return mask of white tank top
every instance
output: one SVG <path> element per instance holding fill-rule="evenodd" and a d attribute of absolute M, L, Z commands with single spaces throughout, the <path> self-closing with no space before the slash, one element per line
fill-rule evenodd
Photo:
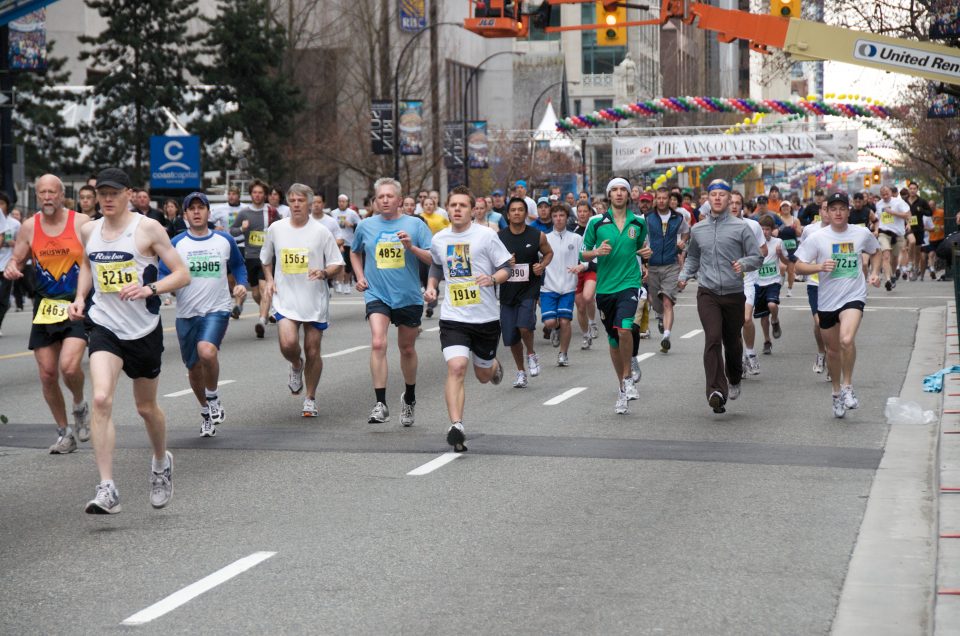
<path fill-rule="evenodd" d="M 136 249 L 135 232 L 143 217 L 135 212 L 131 221 L 118 238 L 108 241 L 102 237 L 104 218 L 93 222 L 93 229 L 85 248 L 90 263 L 94 286 L 93 304 L 88 314 L 95 324 L 110 330 L 121 340 L 134 340 L 144 337 L 156 329 L 160 321 L 159 313 L 161 302 L 158 296 L 135 300 L 120 300 L 119 291 L 129 283 L 138 281 L 142 285 L 156 282 L 158 278 L 158 257 L 146 257 Z"/>

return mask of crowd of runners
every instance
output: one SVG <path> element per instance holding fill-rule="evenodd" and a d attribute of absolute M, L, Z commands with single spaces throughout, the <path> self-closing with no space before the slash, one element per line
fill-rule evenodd
<path fill-rule="evenodd" d="M 63 182 L 52 174 L 36 180 L 39 213 L 17 222 L 7 198 L 0 195 L 0 324 L 9 307 L 13 284 L 29 278 L 34 289 L 33 318 L 28 347 L 34 352 L 44 397 L 59 431 L 49 453 L 69 453 L 91 439 L 100 480 L 85 510 L 94 515 L 120 512 L 120 497 L 113 479 L 113 402 L 120 371 L 132 379 L 134 399 L 152 446 L 150 504 L 162 509 L 172 497 L 173 456 L 167 449 L 165 417 L 157 399 L 163 344 L 160 307 L 174 299 L 181 357 L 200 408 L 200 436 L 214 437 L 227 418 L 218 392 L 220 347 L 231 320 L 239 320 L 248 293 L 257 307 L 254 335 L 260 339 L 275 327 L 281 356 L 289 363 L 288 391 L 303 396 L 302 417 L 319 417 L 316 394 L 323 369 L 321 349 L 332 294 L 362 293 L 370 333 L 371 425 L 389 422 L 387 331 L 394 325 L 404 387 L 398 398 L 401 426 L 414 425 L 420 324 L 439 308 L 440 347 L 447 369 L 444 394 L 449 420 L 445 437 L 456 452 L 465 451 L 465 381 L 470 367 L 480 383 L 500 384 L 510 363 L 514 389 L 525 389 L 547 362 L 536 349 L 539 330 L 556 350 L 555 366 L 570 366 L 576 321 L 581 351 L 593 348 L 602 326 L 615 378 L 614 411 L 623 415 L 640 395 L 639 341 L 649 337 L 655 319 L 662 353 L 669 354 L 678 295 L 695 279 L 697 312 L 704 331 L 705 399 L 715 414 L 740 396 L 742 376 L 760 374 L 756 322 L 759 318 L 763 356 L 784 333 L 778 316 L 781 292 L 791 297 L 795 281 L 804 281 L 812 316 L 813 372 L 831 380 L 831 412 L 838 418 L 860 405 L 853 384 L 857 334 L 870 284 L 892 292 L 898 281 L 943 277 L 935 251 L 943 236 L 943 209 L 919 197 L 916 183 L 901 191 L 883 185 L 878 196 L 817 191 L 808 205 L 782 198 L 777 188 L 748 201 L 725 180 L 713 180 L 698 197 L 677 188 L 646 191 L 622 178 L 612 178 L 600 195 L 565 193 L 554 187 L 535 200 L 524 180 L 480 198 L 462 186 L 452 188 L 444 201 L 436 190 L 407 194 L 395 179 L 379 178 L 365 207 L 357 210 L 345 194 L 331 210 L 310 187 L 297 183 L 284 190 L 253 180 L 243 205 L 240 190 L 230 189 L 227 204 L 213 206 L 202 191 L 152 209 L 148 192 L 135 189 L 124 171 L 108 167 L 80 190 L 77 202 L 66 201 Z M 89 352 L 90 403 L 85 400 L 84 350 Z M 68 411 L 60 378 L 72 397 Z M 496 356 L 501 341 L 511 356 Z"/>

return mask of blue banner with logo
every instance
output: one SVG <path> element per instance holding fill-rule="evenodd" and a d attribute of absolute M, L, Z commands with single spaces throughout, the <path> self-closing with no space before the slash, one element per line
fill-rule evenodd
<path fill-rule="evenodd" d="M 201 188 L 200 162 L 200 141 L 198 136 L 152 136 L 150 140 L 150 157 L 151 189 L 192 189 L 197 190 Z"/>
<path fill-rule="evenodd" d="M 409 32 L 417 32 L 422 30 L 426 27 L 425 0 L 399 0 L 398 5 L 399 11 L 400 27 L 402 31 Z"/>

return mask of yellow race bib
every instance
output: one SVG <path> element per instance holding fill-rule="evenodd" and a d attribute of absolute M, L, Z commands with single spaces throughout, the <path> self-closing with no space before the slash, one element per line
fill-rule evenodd
<path fill-rule="evenodd" d="M 250 231 L 248 239 L 248 244 L 252 246 L 263 246 L 265 237 L 265 231 Z"/>
<path fill-rule="evenodd" d="M 397 241 L 395 242 L 383 241 L 377 243 L 375 252 L 376 260 L 376 265 L 378 269 L 396 269 L 405 267 L 405 250 L 401 242 Z"/>
<path fill-rule="evenodd" d="M 881 223 L 887 225 L 892 225 L 894 222 L 894 216 L 892 213 L 884 211 L 881 215 Z"/>
<path fill-rule="evenodd" d="M 43 298 L 40 303 L 32 324 L 44 325 L 60 323 L 68 319 L 68 308 L 71 301 Z"/>
<path fill-rule="evenodd" d="M 308 271 L 308 266 L 309 248 L 283 248 L 281 251 L 281 269 L 284 274 L 306 274 Z"/>
<path fill-rule="evenodd" d="M 119 293 L 124 286 L 138 281 L 135 261 L 126 261 L 96 264 L 96 275 L 99 286 L 101 292 L 108 293 Z"/>
<path fill-rule="evenodd" d="M 480 295 L 480 289 L 475 280 L 466 282 L 449 284 L 447 291 L 453 306 L 459 307 L 478 304 L 481 302 Z"/>

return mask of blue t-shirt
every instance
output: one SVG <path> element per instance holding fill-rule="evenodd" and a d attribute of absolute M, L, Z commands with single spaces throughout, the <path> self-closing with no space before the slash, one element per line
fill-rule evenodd
<path fill-rule="evenodd" d="M 410 237 L 413 245 L 424 250 L 430 250 L 432 235 L 429 228 L 422 220 L 404 214 L 393 220 L 385 220 L 379 214 L 361 221 L 357 226 L 351 251 L 364 253 L 364 275 L 369 285 L 363 297 L 366 303 L 378 300 L 393 308 L 423 304 L 419 274 L 419 260 L 413 253 L 404 249 L 397 237 L 398 231 L 405 231 Z"/>
<path fill-rule="evenodd" d="M 548 223 L 543 223 L 539 218 L 528 224 L 546 234 L 551 232 L 553 229 L 553 225 L 552 220 Z"/>

